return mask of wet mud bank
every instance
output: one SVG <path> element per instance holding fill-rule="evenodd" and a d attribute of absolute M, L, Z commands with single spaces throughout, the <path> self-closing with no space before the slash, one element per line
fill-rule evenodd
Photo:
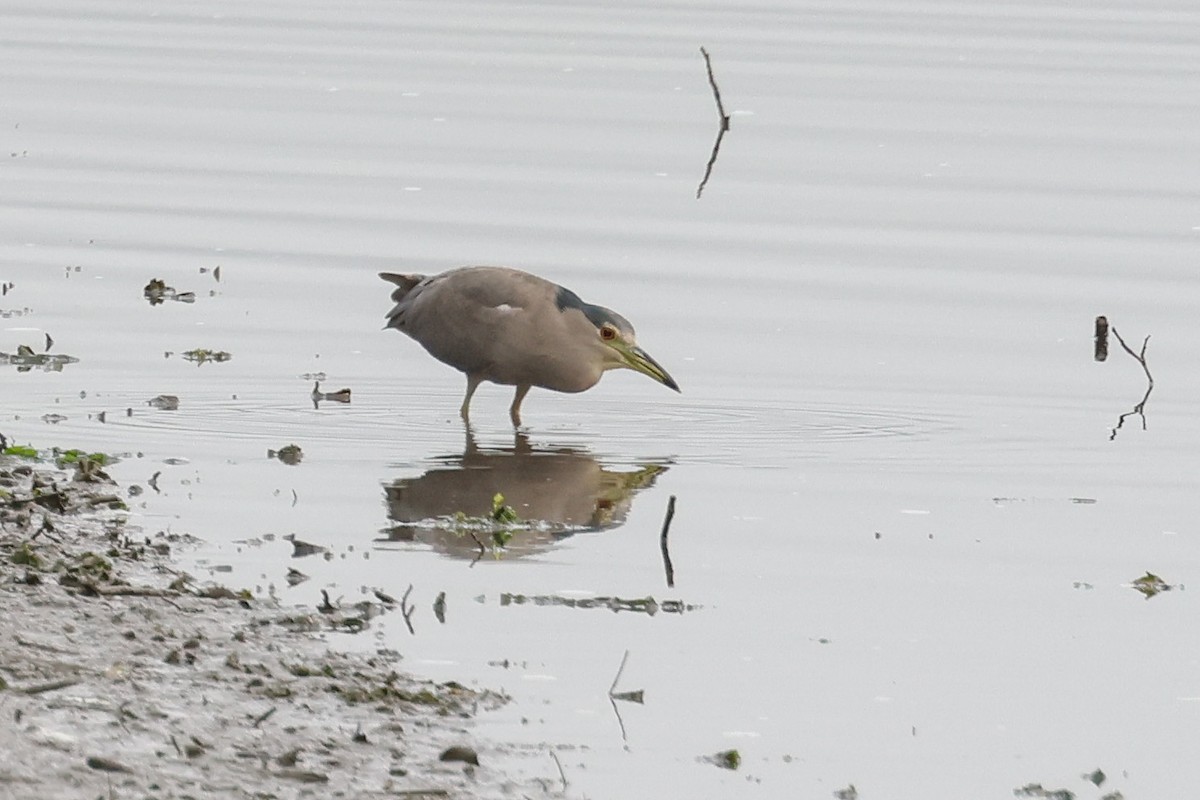
<path fill-rule="evenodd" d="M 473 743 L 469 727 L 475 714 L 506 702 L 504 696 L 451 683 L 421 682 L 402 673 L 400 653 L 340 653 L 319 635 L 341 623 L 336 614 L 291 608 L 222 587 L 199 585 L 180 571 L 171 554 L 188 546 L 187 539 L 135 530 L 127 520 L 122 491 L 89 459 L 57 468 L 0 458 L 0 753 L 0 797 L 114 798 L 484 797 L 516 789 L 492 768 Z"/>

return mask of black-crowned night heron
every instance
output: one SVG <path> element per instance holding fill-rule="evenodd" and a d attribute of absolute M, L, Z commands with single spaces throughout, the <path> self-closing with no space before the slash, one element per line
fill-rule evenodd
<path fill-rule="evenodd" d="M 644 374 L 679 392 L 679 388 L 669 374 L 636 343 L 634 328 L 624 317 L 606 308 L 584 302 L 574 292 L 530 273 L 502 267 L 463 267 L 432 276 L 380 273 L 380 277 L 397 286 L 390 298 L 397 304 L 387 315 L 387 326 L 408 334 L 437 359 L 467 374 L 467 391 L 459 413 L 467 421 L 472 395 L 483 380 L 517 387 L 509 413 L 514 425 L 520 426 L 520 406 L 530 387 L 537 386 L 561 392 L 581 392 L 595 385 L 607 369 L 628 368 Z"/>

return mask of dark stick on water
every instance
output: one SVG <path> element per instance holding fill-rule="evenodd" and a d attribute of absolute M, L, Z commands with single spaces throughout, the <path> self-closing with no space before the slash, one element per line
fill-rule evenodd
<path fill-rule="evenodd" d="M 1119 334 L 1115 327 L 1112 327 L 1112 333 L 1124 350 L 1140 364 L 1148 380 L 1151 389 L 1154 385 L 1154 380 L 1148 368 L 1145 356 L 1146 349 L 1150 336 L 1149 334 L 1145 337 L 1140 349 L 1140 353 L 1136 353 L 1130 348 Z"/>
<path fill-rule="evenodd" d="M 556 753 L 552 749 L 549 751 L 552 758 L 556 764 L 559 772 L 562 785 L 563 792 L 566 792 L 569 784 L 560 761 Z"/>
<path fill-rule="evenodd" d="M 719 130 L 708 160 L 703 178 L 698 187 L 696 196 L 699 200 L 711 175 L 724 135 L 730 129 L 730 117 L 725 111 L 717 84 L 713 73 L 710 56 L 705 48 L 701 46 L 700 50 L 705 60 L 708 80 L 716 103 L 719 116 Z"/>
<path fill-rule="evenodd" d="M 411 621 L 411 616 L 415 610 L 415 606 L 408 606 L 409 597 L 413 590 L 413 585 L 410 583 L 403 595 L 401 601 L 401 608 L 402 616 L 410 633 L 415 635 L 415 631 Z"/>
<path fill-rule="evenodd" d="M 666 576 L 667 586 L 672 589 L 674 585 L 674 571 L 668 548 L 668 538 L 670 526 L 675 512 L 675 504 L 676 498 L 673 494 L 669 499 L 666 513 L 660 537 L 660 543 L 662 555 Z"/>
<path fill-rule="evenodd" d="M 720 127 L 722 131 L 729 130 L 730 126 L 730 117 L 725 111 L 722 101 L 719 88 L 715 80 L 711 63 L 710 56 L 705 47 L 701 47 L 700 50 L 705 60 L 707 74 L 708 80 L 714 96 L 720 118 Z"/>
<path fill-rule="evenodd" d="M 1098 362 L 1103 362 L 1107 359 L 1108 353 L 1108 334 L 1109 326 L 1106 316 L 1101 315 L 1096 317 L 1095 324 L 1095 333 L 1094 360 Z"/>

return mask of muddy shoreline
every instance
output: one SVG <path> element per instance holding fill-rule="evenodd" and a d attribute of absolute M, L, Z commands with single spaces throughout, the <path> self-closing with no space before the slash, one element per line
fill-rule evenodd
<path fill-rule="evenodd" d="M 348 653 L 331 649 L 318 633 L 346 623 L 341 614 L 289 607 L 225 587 L 199 584 L 182 573 L 172 554 L 189 545 L 186 539 L 134 530 L 123 505 L 129 490 L 116 486 L 94 461 L 56 466 L 0 457 L 0 720 L 0 798 L 112 798 L 489 797 L 521 789 L 488 765 L 488 753 L 479 751 L 469 731 L 473 716 L 507 701 L 501 694 L 415 679 L 404 674 L 398 652 Z"/>

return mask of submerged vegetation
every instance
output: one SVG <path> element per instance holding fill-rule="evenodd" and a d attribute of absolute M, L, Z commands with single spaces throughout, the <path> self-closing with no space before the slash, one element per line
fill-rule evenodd
<path fill-rule="evenodd" d="M 66 365 L 78 363 L 79 359 L 69 355 L 48 353 L 50 352 L 37 353 L 30 347 L 26 345 L 18 345 L 16 353 L 10 353 L 0 352 L 0 364 L 7 364 L 15 366 L 18 372 L 29 372 L 35 368 L 49 372 L 60 372 Z"/>
<path fill-rule="evenodd" d="M 228 352 L 203 348 L 196 348 L 182 353 L 184 359 L 195 363 L 199 366 L 209 362 L 220 363 L 226 362 L 232 358 L 232 354 Z"/>

